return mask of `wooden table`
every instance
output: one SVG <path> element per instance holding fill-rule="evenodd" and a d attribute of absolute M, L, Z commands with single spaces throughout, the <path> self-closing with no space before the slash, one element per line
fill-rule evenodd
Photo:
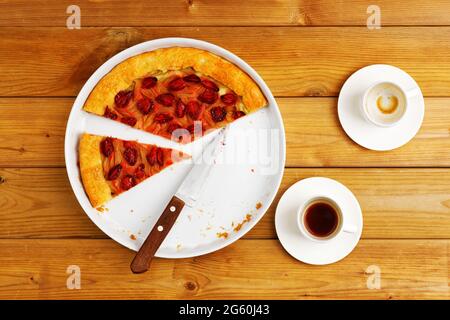
<path fill-rule="evenodd" d="M 449 299 L 450 245 L 450 17 L 450 1 L 375 1 L 381 9 L 381 30 L 369 30 L 366 25 L 368 1 L 268 1 L 246 0 L 198 1 L 138 0 L 128 3 L 120 1 L 73 1 L 81 8 L 81 30 L 66 29 L 68 2 L 53 0 L 44 2 L 15 0 L 0 3 L 0 211 L 0 298 L 64 299 L 91 298 L 197 299 L 264 298 L 300 299 L 321 298 L 401 299 L 430 298 Z M 65 172 L 63 146 L 66 121 L 75 96 L 89 76 L 112 55 L 136 43 L 168 36 L 192 37 L 215 43 L 239 55 L 257 70 L 271 88 L 281 108 L 287 135 L 287 168 L 276 200 L 259 224 L 242 239 L 222 250 L 202 257 L 177 260 L 155 259 L 151 273 L 132 275 L 128 267 L 134 253 L 108 238 L 88 219 L 74 197 Z M 352 254 L 342 261 L 328 266 L 309 266 L 295 260 L 284 251 L 277 239 L 274 227 L 274 211 L 280 195 L 297 180 L 312 176 L 327 176 L 341 181 L 355 193 L 363 207 L 364 227 L 362 239 Z M 417 80 L 426 98 L 426 116 L 421 130 L 411 142 L 399 149 L 383 153 L 366 150 L 353 143 L 344 133 L 337 118 L 336 97 L 345 79 L 360 67 L 376 63 L 392 64 L 405 70 Z M 72 264 L 81 268 L 81 289 L 68 290 L 66 269 Z M 379 266 L 381 273 L 381 289 L 368 289 L 367 282 L 372 270 L 369 266 Z"/>

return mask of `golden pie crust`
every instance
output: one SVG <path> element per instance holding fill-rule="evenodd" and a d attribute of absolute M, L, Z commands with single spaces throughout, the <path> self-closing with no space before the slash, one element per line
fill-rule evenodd
<path fill-rule="evenodd" d="M 267 102 L 259 87 L 247 74 L 234 64 L 210 52 L 195 48 L 181 47 L 172 47 L 159 49 L 134 56 L 120 63 L 101 79 L 90 94 L 84 105 L 83 109 L 94 114 L 103 115 L 107 106 L 114 105 L 114 98 L 117 93 L 130 87 L 134 80 L 159 73 L 163 73 L 174 70 L 179 70 L 190 68 L 214 79 L 232 90 L 241 97 L 245 108 L 244 112 L 249 113 L 253 112 L 267 105 Z"/>
<path fill-rule="evenodd" d="M 111 189 L 104 176 L 100 146 L 101 141 L 104 137 L 88 134 L 84 134 L 81 138 L 79 145 L 79 163 L 82 181 L 86 192 L 92 205 L 96 207 L 108 201 L 112 198 Z"/>

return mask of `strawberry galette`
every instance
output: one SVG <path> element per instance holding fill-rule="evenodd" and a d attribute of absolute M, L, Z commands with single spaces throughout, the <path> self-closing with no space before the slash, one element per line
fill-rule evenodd
<path fill-rule="evenodd" d="M 178 142 L 187 143 L 200 136 L 206 131 L 224 126 L 246 115 L 267 106 L 267 102 L 259 87 L 247 74 L 234 64 L 210 52 L 194 48 L 178 47 L 171 47 L 144 53 L 131 57 L 116 66 L 98 82 L 83 106 L 84 110 Z M 80 170 L 84 187 L 93 206 L 99 206 L 115 196 L 129 189 L 180 159 L 187 158 L 184 154 L 165 148 L 112 138 L 85 134 L 81 139 L 79 147 Z M 176 159 L 172 157 L 174 153 L 179 155 Z"/>
<path fill-rule="evenodd" d="M 182 143 L 190 142 L 194 137 L 194 129 L 199 128 L 200 133 L 210 129 L 221 127 L 239 118 L 266 106 L 267 102 L 258 85 L 242 70 L 228 61 L 212 53 L 195 48 L 171 47 L 144 53 L 130 58 L 119 64 L 100 80 L 89 96 L 84 106 L 84 110 L 169 139 L 173 137 L 179 140 L 183 135 Z M 177 134 L 171 135 L 178 129 Z"/>

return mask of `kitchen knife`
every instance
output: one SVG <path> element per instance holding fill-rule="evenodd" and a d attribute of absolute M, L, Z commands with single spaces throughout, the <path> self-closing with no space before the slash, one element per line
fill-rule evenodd
<path fill-rule="evenodd" d="M 185 206 L 192 207 L 194 206 L 200 195 L 203 187 L 208 178 L 221 145 L 223 146 L 227 128 L 220 129 L 220 130 L 210 143 L 206 146 L 201 155 L 200 159 L 195 159 L 193 167 L 187 175 L 175 194 L 169 202 L 158 220 L 142 245 L 132 262 L 130 266 L 133 273 L 142 273 L 148 270 L 150 263 L 156 252 L 170 231 L 179 215 Z"/>

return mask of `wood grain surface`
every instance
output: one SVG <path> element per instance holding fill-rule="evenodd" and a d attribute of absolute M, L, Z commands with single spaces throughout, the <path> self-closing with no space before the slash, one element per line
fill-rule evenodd
<path fill-rule="evenodd" d="M 365 27 L 317 27 L 309 28 L 287 27 L 170 27 L 86 28 L 74 31 L 63 27 L 2 27 L 0 31 L 2 42 L 0 49 L 0 68 L 3 77 L 0 86 L 0 96 L 74 96 L 93 72 L 110 57 L 122 50 L 143 41 L 172 36 L 195 38 L 212 42 L 233 52 L 245 60 L 258 71 L 276 96 L 336 96 L 345 80 L 351 73 L 364 66 L 379 63 L 391 64 L 403 69 L 413 76 L 426 96 L 447 96 L 450 91 L 450 43 L 450 27 L 397 27 L 369 30 Z"/>
<path fill-rule="evenodd" d="M 310 266 L 299 262 L 287 254 L 277 240 L 241 240 L 216 253 L 189 259 L 154 259 L 151 272 L 134 276 L 129 269 L 129 262 L 133 256 L 132 252 L 109 240 L 77 240 L 0 240 L 3 253 L 0 257 L 0 298 L 61 299 L 75 299 L 79 298 L 102 299 L 114 298 L 123 299 L 238 299 L 379 299 L 449 298 L 448 275 L 449 240 L 389 240 L 362 240 L 352 254 L 345 259 L 330 266 Z M 68 267 L 75 265 L 81 269 L 81 290 L 68 290 L 66 284 Z M 371 274 L 369 266 L 377 266 L 381 272 L 381 289 L 368 289 L 367 282 Z"/>
<path fill-rule="evenodd" d="M 365 26 L 368 16 L 368 7 L 373 3 L 363 0 L 354 0 L 350 1 L 338 0 L 279 0 L 275 1 L 253 0 L 226 0 L 216 1 L 194 0 L 181 0 L 169 1 L 161 0 L 107 1 L 77 0 L 75 4 L 79 6 L 81 13 L 81 22 L 83 26 L 215 26 L 276 26 L 280 25 L 311 26 L 331 25 L 336 26 L 354 25 Z M 387 26 L 394 25 L 450 25 L 450 18 L 448 14 L 450 7 L 450 2 L 443 0 L 424 1 L 420 0 L 398 1 L 378 0 L 372 4 L 379 5 L 382 15 L 382 24 Z M 58 0 L 46 1 L 45 5 L 36 1 L 15 0 L 0 2 L 0 26 L 64 26 L 69 15 L 65 12 L 70 3 Z"/>
<path fill-rule="evenodd" d="M 81 29 L 69 30 L 66 26 L 68 2 L 54 0 L 39 1 L 10 0 L 0 2 L 0 205 L 0 299 L 139 299 L 450 299 L 450 14 L 450 0 L 376 1 L 381 11 L 381 29 L 369 30 L 366 26 L 369 2 L 361 0 L 349 1 L 317 0 L 243 1 L 233 0 L 213 1 L 197 0 L 75 1 L 81 11 Z M 243 58 L 262 76 L 276 97 L 284 120 L 287 143 L 287 168 L 278 194 L 263 219 L 239 241 L 217 252 L 196 258 L 176 260 L 155 259 L 150 273 L 132 275 L 129 266 L 134 253 L 111 240 L 92 223 L 77 202 L 68 182 L 64 161 L 64 138 L 66 122 L 75 97 L 90 75 L 111 56 L 137 43 L 168 36 L 196 38 L 218 44 Z M 283 192 L 298 180 L 314 176 L 324 176 L 336 179 L 351 188 L 363 208 L 364 228 L 361 241 L 350 255 L 338 263 L 320 267 L 303 264 L 287 254 L 277 239 L 274 223 L 276 205 Z M 387 152 L 368 151 L 351 141 L 340 126 L 337 114 L 337 96 L 344 81 L 357 69 L 375 63 L 392 64 L 405 70 L 416 80 L 425 96 L 426 111 L 423 126 L 413 140 L 399 149 Z M 67 289 L 67 268 L 74 265 L 81 269 L 81 290 Z M 369 289 L 370 265 L 381 270 L 381 289 Z"/>

